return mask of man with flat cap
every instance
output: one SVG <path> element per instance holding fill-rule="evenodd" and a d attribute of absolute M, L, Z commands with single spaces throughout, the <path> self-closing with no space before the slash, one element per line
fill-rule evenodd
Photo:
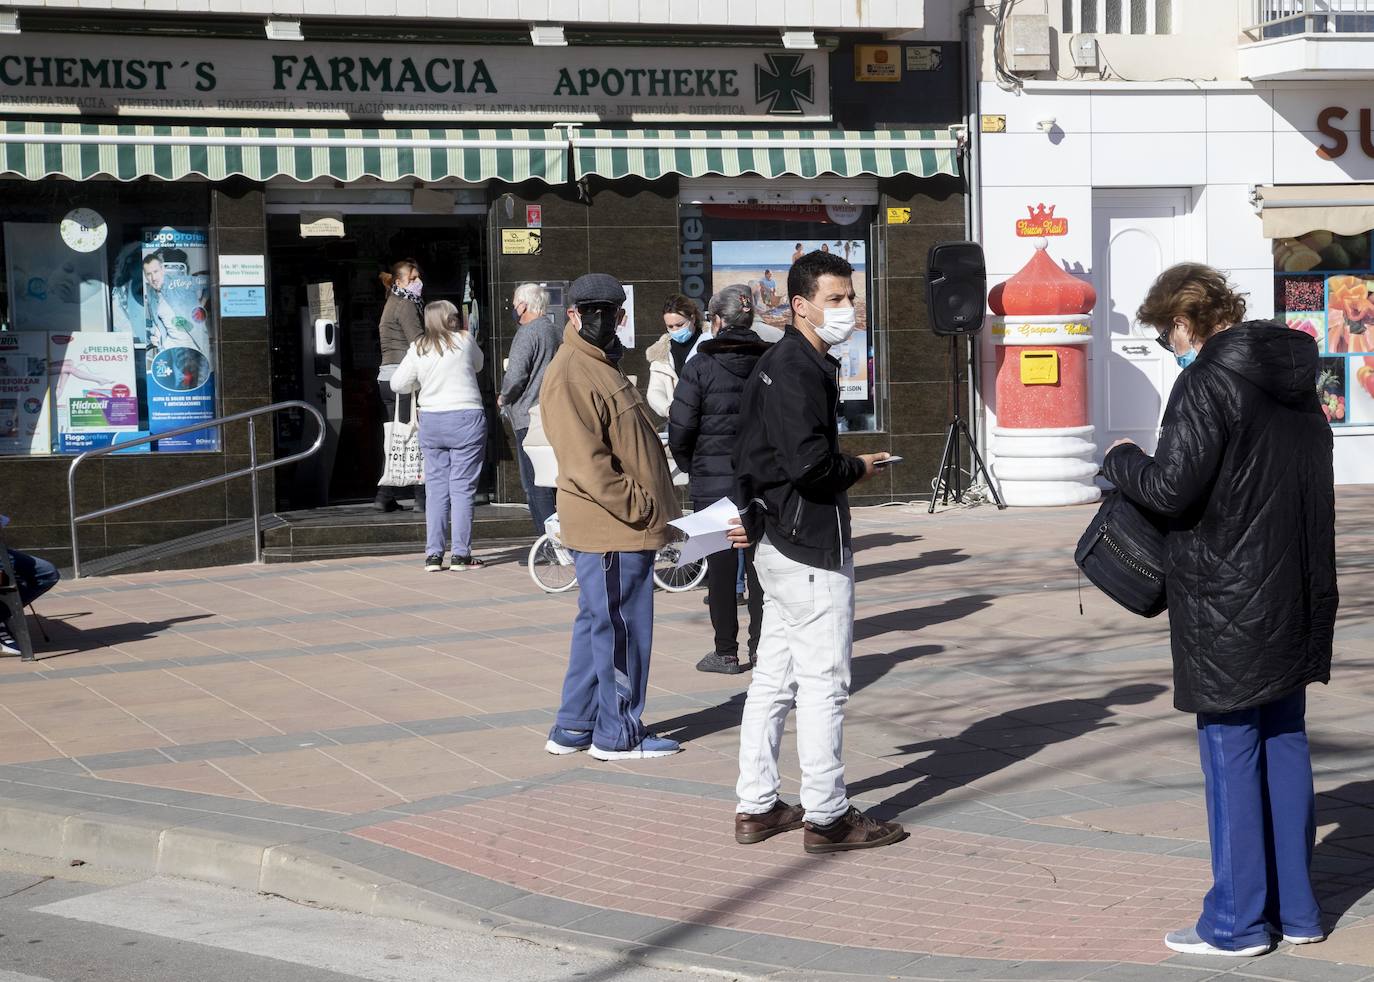
<path fill-rule="evenodd" d="M 646 698 L 653 625 L 653 567 L 656 551 L 668 541 L 667 523 L 680 514 L 663 446 L 642 395 L 617 366 L 624 351 L 615 332 L 624 318 L 625 291 L 617 280 L 606 274 L 587 274 L 574 281 L 568 291 L 569 319 L 562 345 L 546 371 L 541 391 L 542 423 L 558 462 L 557 507 L 563 544 L 573 553 L 580 593 L 561 705 L 545 746 L 548 752 L 561 755 L 586 750 L 601 761 L 666 756 L 681 750 L 677 742 L 648 733 L 641 720 Z"/>

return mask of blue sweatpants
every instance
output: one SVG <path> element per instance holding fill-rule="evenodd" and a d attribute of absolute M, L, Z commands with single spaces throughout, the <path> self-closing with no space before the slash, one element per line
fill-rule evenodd
<path fill-rule="evenodd" d="M 653 567 L 655 552 L 649 551 L 603 553 L 573 552 L 579 587 L 579 606 L 572 633 L 570 659 L 555 725 L 572 730 L 592 731 L 594 745 L 605 750 L 628 750 L 639 744 L 646 732 L 640 718 L 645 708 L 653 626 Z"/>
<path fill-rule="evenodd" d="M 482 409 L 420 412 L 419 429 L 426 494 L 426 555 L 442 555 L 446 550 L 451 528 L 453 556 L 463 557 L 470 556 L 473 513 L 473 498 L 483 464 L 486 438 L 486 422 Z"/>
<path fill-rule="evenodd" d="M 1198 734 L 1205 782 L 1214 884 L 1206 896 L 1197 928 L 1200 938 L 1217 947 L 1232 950 L 1268 942 L 1271 929 L 1289 935 L 1312 936 L 1323 934 L 1309 870 L 1315 839 L 1315 808 L 1312 771 L 1305 725 L 1305 690 L 1300 690 L 1267 705 L 1226 713 L 1198 715 Z"/>

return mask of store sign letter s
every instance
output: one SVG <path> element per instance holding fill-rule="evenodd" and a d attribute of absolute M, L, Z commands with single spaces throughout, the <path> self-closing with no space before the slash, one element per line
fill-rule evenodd
<path fill-rule="evenodd" d="M 1322 109 L 1318 114 L 1317 123 L 1318 131 L 1331 141 L 1329 145 L 1319 146 L 1316 151 L 1317 155 L 1324 159 L 1333 160 L 1343 155 L 1349 148 L 1349 135 L 1337 125 L 1349 115 L 1349 111 L 1342 107 L 1333 106 Z M 1363 108 L 1359 112 L 1359 133 L 1361 150 L 1368 157 L 1374 158 L 1374 110 Z"/>

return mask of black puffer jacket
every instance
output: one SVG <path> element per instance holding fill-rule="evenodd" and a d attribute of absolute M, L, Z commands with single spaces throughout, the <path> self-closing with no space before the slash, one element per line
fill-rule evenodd
<path fill-rule="evenodd" d="M 689 490 L 696 506 L 704 507 L 734 492 L 732 455 L 737 436 L 741 401 L 745 383 L 761 356 L 769 347 L 750 329 L 731 329 L 700 345 L 695 356 L 686 363 L 679 377 L 669 415 L 669 448 L 679 468 L 690 476 Z"/>
<path fill-rule="evenodd" d="M 1329 680 L 1334 623 L 1338 602 L 1335 565 L 1332 436 L 1316 396 L 1319 355 L 1311 337 L 1265 320 L 1240 324 L 1207 340 L 1195 362 L 1181 374 L 1169 399 L 1158 449 L 1153 459 L 1131 444 L 1110 451 L 1104 463 L 1105 475 L 1131 499 L 1169 518 L 1167 585 L 1177 708 L 1189 712 L 1224 712 L 1267 704 L 1313 682 Z"/>

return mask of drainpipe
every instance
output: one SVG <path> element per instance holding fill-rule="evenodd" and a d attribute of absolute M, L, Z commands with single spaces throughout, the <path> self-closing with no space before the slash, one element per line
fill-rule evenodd
<path fill-rule="evenodd" d="M 969 0 L 968 6 L 960 13 L 962 46 L 965 72 L 965 122 L 967 135 L 965 157 L 968 185 L 965 206 L 967 235 L 971 241 L 982 242 L 981 173 L 981 139 L 979 115 L 980 98 L 978 76 L 979 56 L 975 23 L 980 0 Z M 988 453 L 981 383 L 980 343 L 976 334 L 970 341 L 969 390 L 968 420 L 979 452 L 986 461 Z"/>

